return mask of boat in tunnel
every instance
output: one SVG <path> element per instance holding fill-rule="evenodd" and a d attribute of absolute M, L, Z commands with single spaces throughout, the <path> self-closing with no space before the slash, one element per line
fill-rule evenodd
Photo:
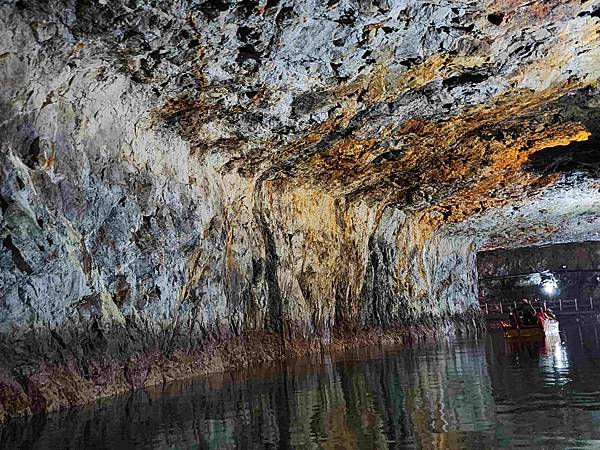
<path fill-rule="evenodd" d="M 502 329 L 506 338 L 508 339 L 531 338 L 544 338 L 547 336 L 559 334 L 559 321 L 555 319 L 551 319 L 549 320 L 544 320 L 544 322 L 540 324 L 528 325 L 521 325 L 521 326 L 511 323 L 511 321 L 501 321 Z"/>
<path fill-rule="evenodd" d="M 323 2 L 304 0 L 1 0 L 0 11 L 0 449 L 353 448 L 477 449 L 484 448 L 592 448 L 600 442 L 600 405 L 593 385 L 600 303 L 600 0 L 331 0 Z M 545 328 L 519 312 L 523 299 L 546 315 Z M 540 334 L 539 339 L 521 339 L 523 333 Z"/>

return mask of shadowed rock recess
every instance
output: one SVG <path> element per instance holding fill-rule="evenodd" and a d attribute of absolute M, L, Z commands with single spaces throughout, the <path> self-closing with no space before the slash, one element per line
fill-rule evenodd
<path fill-rule="evenodd" d="M 159 1 L 139 0 L 3 1 L 0 7 L 0 396 L 0 418 L 77 405 L 130 388 L 313 351 L 386 340 L 406 340 L 478 326 L 476 251 L 599 239 L 600 100 L 600 2 L 591 0 L 397 1 Z"/>

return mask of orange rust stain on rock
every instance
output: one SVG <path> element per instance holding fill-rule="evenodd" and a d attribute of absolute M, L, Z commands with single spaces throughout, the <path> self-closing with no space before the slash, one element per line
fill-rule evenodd
<path fill-rule="evenodd" d="M 390 177 L 397 180 L 400 173 L 405 173 L 409 179 L 399 183 L 408 186 L 415 181 L 428 181 L 432 184 L 468 176 L 503 160 L 524 162 L 528 157 L 528 153 L 523 151 L 533 142 L 533 148 L 544 148 L 544 140 L 556 145 L 562 141 L 558 138 L 566 133 L 556 128 L 551 134 L 540 131 L 556 125 L 544 122 L 549 118 L 539 117 L 539 108 L 563 94 L 562 89 L 536 95 L 531 93 L 523 95 L 500 100 L 494 108 L 474 108 L 473 112 L 444 122 L 427 122 L 416 120 L 407 121 L 395 134 L 407 141 L 406 149 L 401 158 L 378 165 L 366 164 L 359 158 L 348 162 L 339 173 L 333 172 L 333 179 L 339 180 L 341 185 L 353 185 L 372 186 L 375 191 L 389 184 Z M 354 155 L 360 155 L 366 146 L 372 154 L 377 150 L 377 140 L 368 141 L 349 141 L 336 146 L 344 149 L 344 154 L 353 154 L 346 146 L 357 146 Z M 315 169 L 326 167 L 335 168 L 335 160 L 328 163 L 321 161 L 315 168 L 307 159 L 303 167 Z M 514 135 L 503 142 L 495 138 L 493 134 L 508 131 Z M 575 125 L 567 125 L 569 130 L 565 142 L 575 139 L 571 132 Z M 329 159 L 336 152 L 322 152 L 318 158 Z M 580 139 L 585 136 L 586 131 L 580 128 L 576 130 Z M 532 124 L 541 130 L 531 129 Z"/>
<path fill-rule="evenodd" d="M 535 191 L 552 183 L 558 179 L 558 175 L 540 175 L 523 172 L 522 168 L 533 154 L 544 149 L 559 146 L 565 146 L 572 142 L 587 140 L 591 134 L 582 124 L 576 123 L 570 124 L 560 124 L 553 128 L 546 129 L 533 143 L 529 148 L 520 148 L 516 146 L 503 153 L 496 154 L 492 164 L 486 170 L 482 178 L 471 188 L 435 206 L 432 210 L 443 211 L 446 222 L 458 222 L 472 215 L 493 207 L 503 206 L 522 196 L 529 191 Z"/>
<path fill-rule="evenodd" d="M 401 134 L 418 134 L 416 135 L 422 134 L 428 124 L 428 122 L 418 119 L 408 119 L 398 131 Z"/>

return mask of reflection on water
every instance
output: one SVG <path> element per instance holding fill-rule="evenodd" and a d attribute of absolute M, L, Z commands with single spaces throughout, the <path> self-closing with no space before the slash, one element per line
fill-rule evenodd
<path fill-rule="evenodd" d="M 490 333 L 484 338 L 441 343 L 412 349 L 374 348 L 321 358 L 293 361 L 280 366 L 264 367 L 243 373 L 222 374 L 168 386 L 165 390 L 153 389 L 105 401 L 85 409 L 12 423 L 0 430 L 0 449 L 113 449 L 128 448 L 167 449 L 284 448 L 413 448 L 436 449 L 543 448 L 600 448 L 600 348 L 596 321 L 563 323 L 560 337 L 508 344 L 499 333 Z"/>

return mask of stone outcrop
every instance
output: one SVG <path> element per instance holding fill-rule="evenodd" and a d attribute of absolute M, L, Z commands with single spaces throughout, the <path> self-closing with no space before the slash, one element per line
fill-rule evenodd
<path fill-rule="evenodd" d="M 478 323 L 476 250 L 592 237 L 598 221 L 597 149 L 600 5 L 593 1 L 420 2 L 243 2 L 56 1 L 8 1 L 0 5 L 0 276 L 0 418 L 71 406 L 133 387 L 333 347 L 418 336 L 474 326 Z M 524 219 L 529 227 L 513 232 Z"/>

